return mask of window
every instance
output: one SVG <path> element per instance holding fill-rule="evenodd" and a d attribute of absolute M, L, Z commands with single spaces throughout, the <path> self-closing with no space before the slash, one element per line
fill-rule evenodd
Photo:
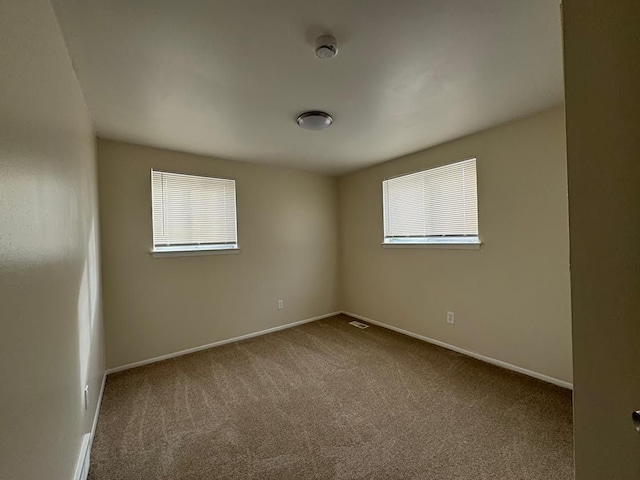
<path fill-rule="evenodd" d="M 235 180 L 171 173 L 152 170 L 153 252 L 175 252 L 237 249 L 237 229 Z"/>
<path fill-rule="evenodd" d="M 478 230 L 476 164 L 476 159 L 471 159 L 383 181 L 384 217 L 384 245 L 448 244 L 479 245 Z"/>

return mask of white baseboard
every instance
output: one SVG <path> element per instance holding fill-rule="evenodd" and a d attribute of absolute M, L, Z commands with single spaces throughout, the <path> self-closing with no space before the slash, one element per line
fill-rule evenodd
<path fill-rule="evenodd" d="M 303 324 L 326 318 L 337 315 L 343 312 L 338 311 L 278 326 L 252 333 L 215 342 L 168 354 L 140 361 L 109 369 L 106 372 L 107 375 L 118 372 L 141 366 L 161 361 L 215 347 L 251 338 L 290 328 Z"/>
<path fill-rule="evenodd" d="M 96 409 L 92 425 L 91 431 L 83 436 L 82 440 L 81 447 L 77 461 L 73 480 L 86 480 L 89 472 L 90 464 L 90 454 L 95 434 L 106 381 L 106 372 L 104 372 L 100 390 L 97 400 Z"/>
<path fill-rule="evenodd" d="M 81 446 L 74 473 L 73 480 L 86 480 L 88 476 L 89 470 L 89 463 L 88 459 L 90 450 L 90 433 L 88 433 L 83 435 L 81 443 Z"/>
<path fill-rule="evenodd" d="M 104 372 L 101 387 L 97 401 L 96 410 L 93 421 L 92 425 L 90 441 L 90 449 L 93 442 L 94 438 L 101 406 L 103 396 L 106 382 L 107 371 Z"/>
<path fill-rule="evenodd" d="M 352 317 L 381 327 L 386 328 L 411 337 L 442 347 L 473 358 L 510 370 L 568 389 L 573 389 L 573 384 L 568 382 L 533 371 L 520 367 L 489 357 L 467 350 L 427 337 L 381 322 L 347 311 L 341 313 Z"/>

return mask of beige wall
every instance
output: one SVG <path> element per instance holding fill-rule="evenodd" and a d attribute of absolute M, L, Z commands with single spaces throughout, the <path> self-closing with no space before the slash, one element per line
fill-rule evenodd
<path fill-rule="evenodd" d="M 572 381 L 566 169 L 563 108 L 556 108 L 540 114 L 345 176 L 339 182 L 340 204 L 342 304 L 345 310 L 566 382 Z M 481 250 L 405 249 L 382 248 L 382 179 L 473 157 L 477 157 L 480 238 L 483 243 Z M 447 325 L 446 310 L 456 312 L 456 325 Z"/>
<path fill-rule="evenodd" d="M 337 182 L 335 178 L 281 168 L 229 161 L 103 140 L 98 142 L 104 292 L 108 368 L 115 367 L 337 311 Z M 239 254 L 161 258 L 152 258 L 149 253 L 152 246 L 150 171 L 151 167 L 176 172 L 236 178 Z M 285 309 L 277 310 L 277 299 L 284 299 Z"/>
<path fill-rule="evenodd" d="M 581 480 L 636 480 L 640 478 L 640 437 L 631 424 L 631 412 L 640 409 L 640 44 L 638 25 L 640 2 L 633 0 L 606 2 L 591 0 L 564 0 L 564 33 L 570 228 L 571 242 L 571 274 L 575 379 L 574 412 L 576 479 Z"/>
<path fill-rule="evenodd" d="M 91 429 L 104 370 L 97 238 L 98 232 L 95 151 L 95 142 L 91 122 L 52 10 L 47 0 L 25 0 L 0 2 L 0 96 L 0 263 L 0 473 L 2 480 L 71 479 L 78 457 L 82 436 Z M 86 380 L 90 387 L 89 409 L 84 410 L 81 392 Z"/>

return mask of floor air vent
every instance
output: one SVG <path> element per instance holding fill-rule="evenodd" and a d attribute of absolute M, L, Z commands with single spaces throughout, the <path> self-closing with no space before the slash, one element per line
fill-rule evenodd
<path fill-rule="evenodd" d="M 364 329 L 369 327 L 369 325 L 355 320 L 350 322 L 349 323 L 349 324 L 361 329 Z"/>

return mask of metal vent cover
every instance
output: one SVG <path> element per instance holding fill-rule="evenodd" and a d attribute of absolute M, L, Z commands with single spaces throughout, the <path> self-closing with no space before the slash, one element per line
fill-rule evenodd
<path fill-rule="evenodd" d="M 349 324 L 358 328 L 363 329 L 367 328 L 370 326 L 367 324 L 363 323 L 356 320 L 352 320 L 354 321 L 350 321 Z"/>

